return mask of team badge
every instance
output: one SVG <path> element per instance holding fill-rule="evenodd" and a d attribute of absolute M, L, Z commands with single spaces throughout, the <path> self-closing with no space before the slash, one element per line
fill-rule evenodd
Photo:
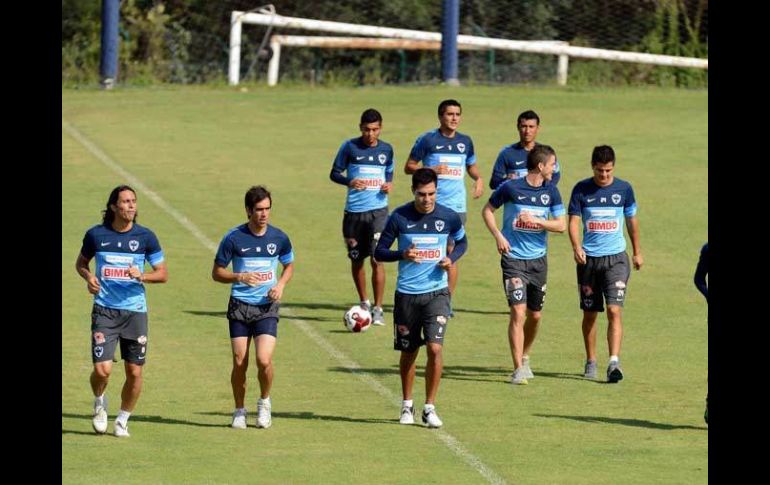
<path fill-rule="evenodd" d="M 444 221 L 442 220 L 436 220 L 435 222 L 435 226 L 436 230 L 440 232 L 444 229 L 445 225 Z"/>
<path fill-rule="evenodd" d="M 99 359 L 102 355 L 104 350 L 102 346 L 95 346 L 93 351 L 95 356 Z"/>
<path fill-rule="evenodd" d="M 458 150 L 462 153 L 464 153 L 466 147 L 464 143 L 459 143 L 456 145 Z"/>
<path fill-rule="evenodd" d="M 137 250 L 139 246 L 139 242 L 136 240 L 130 240 L 129 243 L 129 247 L 131 251 L 135 251 Z"/>
<path fill-rule="evenodd" d="M 521 300 L 523 296 L 523 291 L 521 290 L 516 290 L 513 292 L 513 296 L 515 300 Z"/>
<path fill-rule="evenodd" d="M 381 153 L 381 154 L 378 155 L 378 160 L 380 164 L 384 164 L 386 161 L 386 155 Z"/>
<path fill-rule="evenodd" d="M 550 196 L 547 194 L 541 194 L 540 198 L 543 205 L 548 205 L 550 201 Z"/>
<path fill-rule="evenodd" d="M 620 194 L 612 194 L 611 199 L 614 204 L 619 204 L 621 200 L 621 198 Z"/>
<path fill-rule="evenodd" d="M 269 243 L 266 248 L 269 254 L 272 255 L 274 254 L 277 248 L 277 246 L 273 243 Z"/>

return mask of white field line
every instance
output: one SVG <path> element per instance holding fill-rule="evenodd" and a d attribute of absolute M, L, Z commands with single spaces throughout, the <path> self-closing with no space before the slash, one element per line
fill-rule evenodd
<path fill-rule="evenodd" d="M 80 143 L 98 159 L 115 172 L 134 188 L 146 195 L 159 207 L 167 213 L 192 234 L 204 247 L 212 252 L 216 252 L 218 245 L 207 237 L 193 222 L 166 202 L 136 177 L 128 172 L 96 145 L 87 138 L 75 127 L 63 119 L 62 126 L 68 134 Z M 289 320 L 302 331 L 307 337 L 324 350 L 340 364 L 379 394 L 399 408 L 401 403 L 401 398 L 374 378 L 373 375 L 362 370 L 360 365 L 338 350 L 306 322 L 299 319 L 293 318 Z M 484 464 L 474 455 L 457 439 L 445 431 L 440 429 L 431 431 L 438 439 L 454 453 L 485 478 L 489 483 L 498 484 L 505 484 L 505 480 Z M 287 314 L 291 315 L 290 307 L 281 307 Z"/>

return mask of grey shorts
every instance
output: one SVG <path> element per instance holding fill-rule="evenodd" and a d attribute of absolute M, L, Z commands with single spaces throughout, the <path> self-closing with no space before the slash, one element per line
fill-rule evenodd
<path fill-rule="evenodd" d="M 448 287 L 443 289 L 431 292 L 419 294 L 407 294 L 396 291 L 394 306 L 394 349 L 405 352 L 412 353 L 427 342 L 442 344 L 446 334 L 447 322 L 450 309 L 450 297 Z"/>
<path fill-rule="evenodd" d="M 628 256 L 625 251 L 614 255 L 598 257 L 587 256 L 585 265 L 577 264 L 577 278 L 580 301 L 580 308 L 585 311 L 604 312 L 604 299 L 607 305 L 616 305 L 622 307 L 625 299 L 627 286 L 630 275 L 630 268 Z"/>
<path fill-rule="evenodd" d="M 92 310 L 91 339 L 91 354 L 93 363 L 109 361 L 113 360 L 118 342 L 120 342 L 121 356 L 123 360 L 139 365 L 143 365 L 146 359 L 148 324 L 147 313 L 109 308 L 94 304 Z"/>
<path fill-rule="evenodd" d="M 362 261 L 368 256 L 373 255 L 381 233 L 384 229 L 388 216 L 388 210 L 386 206 L 383 208 L 359 213 L 345 211 L 343 219 L 342 230 L 349 258 L 354 261 Z"/>
<path fill-rule="evenodd" d="M 546 293 L 547 269 L 547 256 L 535 259 L 527 260 L 515 259 L 504 255 L 501 259 L 501 264 L 503 280 L 503 286 L 509 306 L 525 303 L 530 311 L 541 311 L 543 307 Z"/>
<path fill-rule="evenodd" d="M 275 301 L 261 305 L 253 305 L 242 301 L 231 296 L 228 305 L 227 318 L 231 321 L 235 321 L 247 324 L 254 323 L 267 318 L 273 318 L 277 320 L 279 317 L 280 302 Z"/>

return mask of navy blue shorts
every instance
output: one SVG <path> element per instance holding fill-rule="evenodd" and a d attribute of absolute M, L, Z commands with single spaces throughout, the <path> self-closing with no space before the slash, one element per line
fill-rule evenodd
<path fill-rule="evenodd" d="M 277 338 L 277 326 L 279 317 L 278 313 L 279 311 L 280 303 L 276 301 L 262 305 L 252 305 L 232 297 L 229 302 L 227 315 L 229 322 L 230 338 L 256 336 L 264 334 L 268 334 Z"/>

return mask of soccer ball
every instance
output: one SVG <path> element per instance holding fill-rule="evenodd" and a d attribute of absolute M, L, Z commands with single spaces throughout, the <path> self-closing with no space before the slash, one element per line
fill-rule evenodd
<path fill-rule="evenodd" d="M 345 314 L 343 318 L 343 323 L 348 330 L 356 333 L 366 331 L 370 326 L 372 320 L 370 312 L 359 305 L 353 305 Z"/>

